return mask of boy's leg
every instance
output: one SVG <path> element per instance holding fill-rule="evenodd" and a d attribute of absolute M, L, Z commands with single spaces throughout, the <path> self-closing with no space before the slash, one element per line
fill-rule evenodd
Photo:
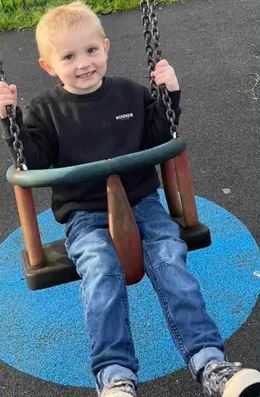
<path fill-rule="evenodd" d="M 172 336 L 190 369 L 194 378 L 201 382 L 206 395 L 212 397 L 260 397 L 260 372 L 249 368 L 243 368 L 240 363 L 231 363 L 226 361 L 223 353 L 224 347 L 218 330 L 215 324 L 206 312 L 205 304 L 197 281 L 185 268 L 186 254 L 186 246 L 179 238 L 178 226 L 172 222 L 158 200 L 158 194 L 149 196 L 140 202 L 134 209 L 142 236 L 146 271 L 157 293 Z"/>
<path fill-rule="evenodd" d="M 198 282 L 186 268 L 186 255 L 187 251 L 186 244 L 179 237 L 179 227 L 171 219 L 159 201 L 157 192 L 147 197 L 134 207 L 135 216 L 142 236 L 145 264 L 145 270 L 152 283 L 157 294 L 172 337 L 195 378 L 197 378 L 201 370 L 211 360 L 224 361 L 224 347 L 218 330 L 214 322 L 207 313 L 205 305 Z"/>
<path fill-rule="evenodd" d="M 82 278 L 81 287 L 81 292 L 84 305 L 86 322 L 90 338 L 91 356 L 91 366 L 96 379 L 98 391 L 100 392 L 124 380 L 126 384 L 136 385 L 137 381 L 138 362 L 135 355 L 130 327 L 128 311 L 128 300 L 124 276 L 122 272 L 122 268 L 115 252 L 107 230 L 107 214 L 103 212 L 92 213 L 85 211 L 78 211 L 70 219 L 66 226 L 66 247 L 69 256 L 74 262 L 78 272 Z"/>

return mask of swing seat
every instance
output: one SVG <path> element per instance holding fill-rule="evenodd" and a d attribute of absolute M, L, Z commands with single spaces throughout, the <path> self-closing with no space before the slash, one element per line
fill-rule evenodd
<path fill-rule="evenodd" d="M 62 239 L 43 245 L 44 265 L 43 267 L 35 268 L 31 266 L 27 250 L 22 250 L 22 259 L 25 278 L 29 289 L 32 290 L 42 289 L 69 282 L 79 280 L 80 278 L 76 270 L 74 263 L 68 258 L 64 243 L 66 239 Z"/>
<path fill-rule="evenodd" d="M 25 278 L 29 289 L 34 290 L 48 288 L 53 286 L 78 280 L 80 279 L 73 262 L 68 258 L 64 243 L 66 239 L 62 239 L 42 246 L 44 254 L 45 263 L 44 267 L 36 268 L 31 267 L 29 260 L 28 253 L 25 249 L 22 252 L 22 259 Z M 180 226 L 180 233 L 181 237 L 187 244 L 189 251 L 205 248 L 211 244 L 210 232 L 207 226 L 200 224 L 197 229 L 187 229 Z M 175 219 L 176 222 L 182 221 L 179 219 Z"/>
<path fill-rule="evenodd" d="M 181 237 L 187 244 L 189 251 L 206 247 L 211 243 L 209 229 L 198 221 L 195 203 L 185 149 L 185 143 L 181 137 L 156 147 L 107 160 L 63 168 L 40 170 L 18 171 L 12 165 L 7 171 L 7 180 L 14 185 L 17 204 L 25 241 L 25 249 L 22 253 L 25 276 L 29 289 L 33 290 L 45 288 L 79 279 L 75 266 L 68 258 L 63 239 L 42 246 L 41 242 L 32 193 L 32 187 L 42 187 L 65 183 L 75 183 L 106 176 L 107 180 L 108 214 L 109 232 L 126 277 L 126 284 L 132 284 L 140 281 L 144 274 L 142 248 L 140 236 L 129 204 L 118 174 L 131 170 L 138 171 L 138 168 L 147 167 L 162 163 L 161 168 L 165 193 L 171 217 L 180 225 Z"/>

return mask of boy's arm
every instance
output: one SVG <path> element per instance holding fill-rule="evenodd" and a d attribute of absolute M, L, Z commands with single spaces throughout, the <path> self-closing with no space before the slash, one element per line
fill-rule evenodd
<path fill-rule="evenodd" d="M 166 142 L 171 139 L 170 130 L 170 123 L 167 118 L 166 113 L 166 108 L 162 100 L 156 101 L 152 99 L 150 94 L 147 89 L 144 95 L 145 119 L 145 139 L 144 137 L 145 147 L 152 147 Z M 174 124 L 178 124 L 181 112 L 180 103 L 180 88 L 174 68 L 164 59 L 156 64 L 154 71 L 151 72 L 151 77 L 158 87 L 164 85 L 168 90 L 172 105 L 172 108 L 174 112 Z"/>
<path fill-rule="evenodd" d="M 156 146 L 164 143 L 172 139 L 170 132 L 170 123 L 166 116 L 166 108 L 161 99 L 157 101 L 152 98 L 150 92 L 145 88 L 144 95 L 145 121 L 144 128 L 144 137 L 143 144 L 144 148 L 148 148 Z M 181 112 L 180 102 L 181 92 L 180 90 L 177 91 L 169 92 L 172 104 L 172 108 L 174 112 L 174 123 L 178 125 Z"/>
<path fill-rule="evenodd" d="M 25 110 L 24 118 L 20 108 L 16 106 L 16 120 L 20 130 L 19 138 L 23 145 L 23 152 L 27 165 L 29 169 L 40 169 L 47 168 L 54 164 L 57 157 L 58 147 L 58 143 L 56 134 L 51 132 L 43 122 L 32 109 L 28 106 Z M 15 162 L 16 156 L 13 146 L 13 142 L 14 140 L 10 133 L 9 126 L 10 126 L 8 118 L 0 119 L 0 129 L 2 133 L 2 137 L 6 143 L 10 151 L 12 157 Z"/>

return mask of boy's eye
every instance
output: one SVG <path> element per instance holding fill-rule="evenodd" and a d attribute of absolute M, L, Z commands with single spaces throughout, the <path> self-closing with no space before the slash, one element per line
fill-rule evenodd
<path fill-rule="evenodd" d="M 93 54 L 97 52 L 97 48 L 96 47 L 92 47 L 88 49 L 88 53 Z"/>
<path fill-rule="evenodd" d="M 71 60 L 73 56 L 72 54 L 68 54 L 64 56 L 63 59 L 64 60 Z"/>

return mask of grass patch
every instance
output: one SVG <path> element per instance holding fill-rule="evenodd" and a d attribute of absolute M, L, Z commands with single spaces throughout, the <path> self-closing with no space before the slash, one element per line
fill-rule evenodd
<path fill-rule="evenodd" d="M 70 2 L 70 0 L 49 0 L 46 7 L 40 4 L 36 7 L 33 1 L 29 0 L 26 1 L 26 7 L 23 7 L 23 3 L 22 0 L 16 0 L 16 6 L 14 9 L 11 4 L 7 4 L 7 0 L 0 0 L 0 32 L 7 31 L 16 31 L 23 30 L 34 27 L 37 23 L 41 15 L 45 12 L 47 8 Z M 106 14 L 124 10 L 130 10 L 139 7 L 139 0 L 86 0 L 86 2 L 96 13 L 104 15 Z M 174 3 L 179 0 L 159 0 L 158 4 Z"/>

